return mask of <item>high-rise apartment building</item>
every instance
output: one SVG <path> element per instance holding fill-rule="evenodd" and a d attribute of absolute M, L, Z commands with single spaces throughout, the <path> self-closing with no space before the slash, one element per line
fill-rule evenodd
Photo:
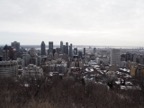
<path fill-rule="evenodd" d="M 119 66 L 120 64 L 120 49 L 112 49 L 111 51 L 110 60 L 110 64 L 113 65 Z"/>

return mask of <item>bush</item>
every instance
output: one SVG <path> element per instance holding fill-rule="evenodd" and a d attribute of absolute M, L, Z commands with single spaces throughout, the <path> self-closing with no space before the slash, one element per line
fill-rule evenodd
<path fill-rule="evenodd" d="M 51 108 L 143 108 L 144 106 L 144 98 L 141 91 L 135 91 L 129 90 L 131 91 L 124 91 L 120 90 L 114 91 L 116 90 L 109 91 L 105 86 L 93 84 L 90 84 L 86 86 L 85 86 L 81 84 L 83 83 L 72 80 L 66 79 L 62 80 L 58 80 L 54 79 L 51 81 L 52 83 L 49 82 L 49 80 L 41 80 L 33 82 L 28 82 L 30 83 L 30 87 L 25 87 L 20 85 L 23 85 L 24 81 L 15 82 L 13 79 L 0 79 L 0 108 Z"/>

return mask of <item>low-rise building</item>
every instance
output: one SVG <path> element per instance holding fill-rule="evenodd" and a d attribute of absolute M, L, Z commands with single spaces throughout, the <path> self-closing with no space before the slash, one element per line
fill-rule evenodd
<path fill-rule="evenodd" d="M 45 74 L 47 74 L 51 72 L 65 73 L 66 73 L 67 69 L 67 62 L 66 62 L 63 60 L 53 60 L 46 63 L 46 64 L 42 66 L 44 70 Z"/>
<path fill-rule="evenodd" d="M 0 61 L 0 77 L 16 77 L 16 76 L 18 69 L 18 65 L 17 61 Z"/>
<path fill-rule="evenodd" d="M 144 77 L 144 66 L 142 65 L 132 65 L 130 69 L 130 72 L 131 76 L 136 77 Z"/>
<path fill-rule="evenodd" d="M 27 67 L 23 68 L 22 74 L 22 78 L 23 77 L 29 78 L 27 77 L 39 78 L 43 77 L 43 69 L 35 65 L 31 64 L 30 63 Z"/>

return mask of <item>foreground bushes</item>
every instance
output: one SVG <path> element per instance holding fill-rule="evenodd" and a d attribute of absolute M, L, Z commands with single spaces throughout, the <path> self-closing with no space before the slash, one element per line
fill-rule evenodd
<path fill-rule="evenodd" d="M 86 86 L 82 85 L 81 82 L 76 82 L 72 80 L 55 80 L 50 83 L 48 81 L 30 82 L 31 86 L 27 88 L 23 86 L 20 86 L 24 83 L 22 82 L 14 82 L 13 80 L 9 79 L 1 79 L 0 82 L 0 108 L 144 108 L 144 99 L 143 94 L 139 91 L 123 91 L 119 90 L 115 91 L 116 90 L 110 90 L 110 91 L 104 86 L 100 85 L 90 84 Z M 38 83 L 41 86 L 37 86 Z"/>

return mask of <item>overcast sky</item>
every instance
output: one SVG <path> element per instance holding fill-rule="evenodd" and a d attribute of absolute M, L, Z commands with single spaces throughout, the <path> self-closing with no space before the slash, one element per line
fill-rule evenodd
<path fill-rule="evenodd" d="M 59 44 L 59 41 L 63 40 L 64 42 L 68 41 L 76 45 L 100 45 L 105 46 L 103 45 L 128 46 L 144 46 L 144 0 L 0 0 L 0 44 L 9 44 L 15 40 L 21 42 L 21 44 L 40 44 L 44 40 L 46 44 L 49 41 L 54 41 L 55 44 Z"/>

